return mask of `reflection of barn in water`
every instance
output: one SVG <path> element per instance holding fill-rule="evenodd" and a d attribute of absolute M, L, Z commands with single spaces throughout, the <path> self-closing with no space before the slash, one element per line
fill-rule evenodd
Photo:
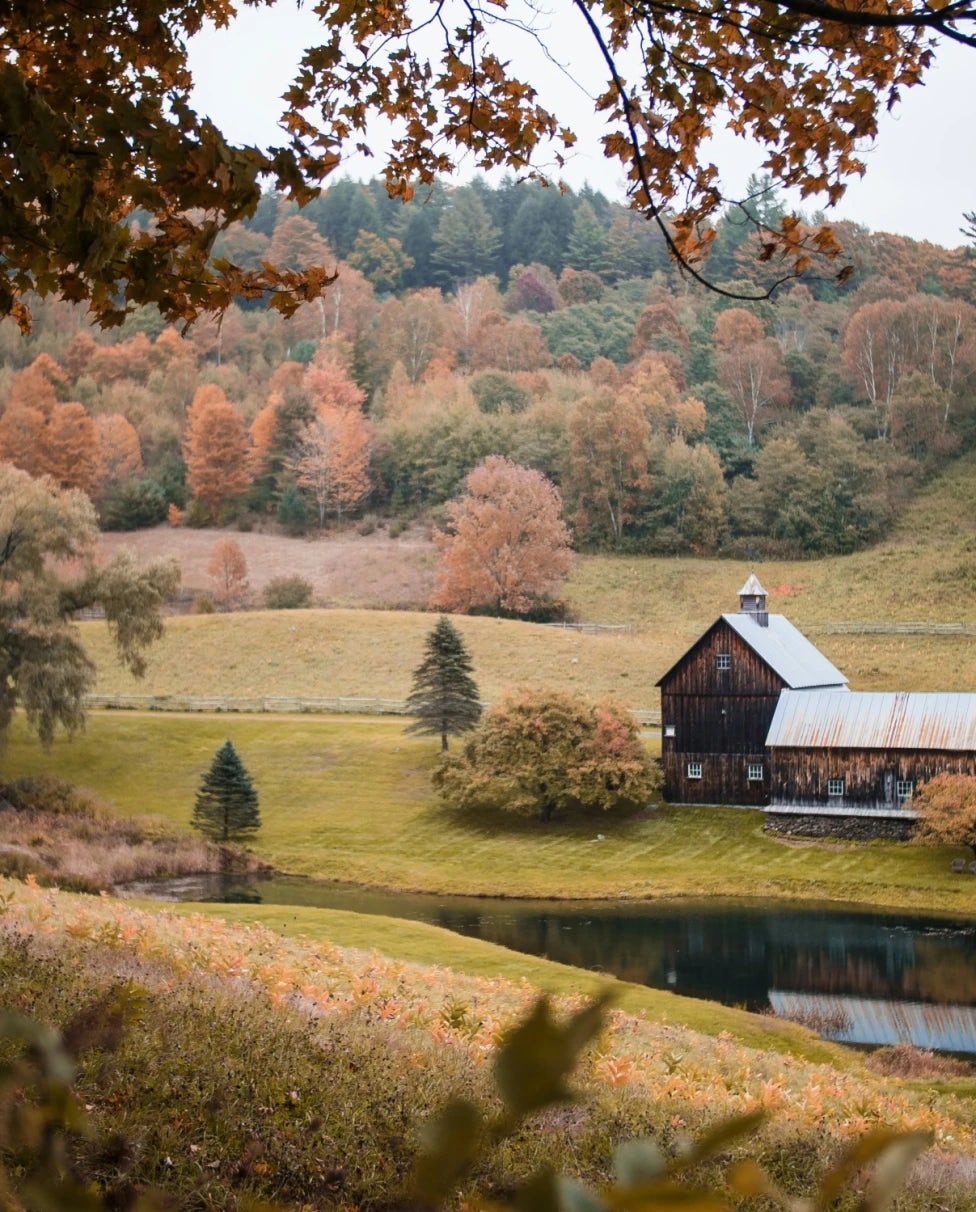
<path fill-rule="evenodd" d="M 798 992 L 771 988 L 768 1001 L 778 1016 L 809 1024 L 822 1024 L 821 1034 L 837 1042 L 876 1045 L 912 1044 L 917 1047 L 957 1053 L 976 1053 L 976 1006 L 934 1005 L 910 1001 L 878 1000 L 861 997 Z"/>
<path fill-rule="evenodd" d="M 901 919 L 897 924 L 878 913 L 792 912 L 718 904 L 697 907 L 658 905 L 603 906 L 554 908 L 551 904 L 512 906 L 489 914 L 443 907 L 436 919 L 438 924 L 518 950 L 688 996 L 701 997 L 760 1010 L 769 1006 L 769 989 L 794 990 L 815 998 L 863 997 L 904 1002 L 976 1002 L 976 978 L 971 986 L 959 976 L 970 969 L 975 927 Z"/>

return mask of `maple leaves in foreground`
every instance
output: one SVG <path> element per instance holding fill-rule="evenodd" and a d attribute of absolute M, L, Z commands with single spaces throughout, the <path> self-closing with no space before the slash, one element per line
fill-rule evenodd
<path fill-rule="evenodd" d="M 394 127 L 383 170 L 390 195 L 407 198 L 467 156 L 477 169 L 505 168 L 521 175 L 539 174 L 539 162 L 560 165 L 577 138 L 566 122 L 572 92 L 561 77 L 557 100 L 544 102 L 530 82 L 541 56 L 559 57 L 543 13 L 490 0 L 418 6 L 403 0 L 320 0 L 321 41 L 304 51 L 282 115 L 283 145 L 264 150 L 234 145 L 193 107 L 186 41 L 208 21 L 226 27 L 235 15 L 225 0 L 100 0 L 84 6 L 31 0 L 10 10 L 0 34 L 0 312 L 30 328 L 29 293 L 84 302 L 100 325 L 116 325 L 132 307 L 150 303 L 172 321 L 224 311 L 232 299 L 262 297 L 287 315 L 333 280 L 327 265 L 280 270 L 269 262 L 248 270 L 212 254 L 215 239 L 231 222 L 254 213 L 265 181 L 300 204 L 309 201 L 351 147 L 371 155 L 371 130 Z M 603 153 L 623 166 L 632 205 L 659 225 L 674 256 L 692 269 L 715 237 L 713 221 L 729 200 L 704 149 L 717 126 L 754 138 L 767 148 L 766 169 L 774 181 L 837 203 L 847 178 L 864 171 L 858 150 L 877 133 L 877 115 L 921 79 L 932 58 L 928 30 L 966 41 L 976 12 L 966 4 L 935 8 L 910 0 L 814 6 L 804 0 L 695 0 L 679 6 L 668 0 L 575 0 L 565 23 L 586 58 L 566 65 L 569 76 L 595 55 L 605 79 L 595 107 L 604 120 Z M 760 260 L 782 260 L 784 278 L 805 268 L 812 256 L 838 252 L 829 228 L 806 231 L 795 216 L 785 216 L 776 231 L 761 229 Z"/>

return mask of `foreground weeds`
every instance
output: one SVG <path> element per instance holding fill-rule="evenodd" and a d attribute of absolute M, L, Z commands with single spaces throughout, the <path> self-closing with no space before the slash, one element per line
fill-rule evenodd
<path fill-rule="evenodd" d="M 117 1155 L 77 1143 L 86 1174 L 107 1189 L 163 1184 L 185 1208 L 233 1208 L 243 1193 L 311 1207 L 389 1208 L 399 1201 L 417 1150 L 416 1125 L 458 1093 L 497 1114 L 488 1061 L 503 1033 L 536 1001 L 532 987 L 456 974 L 206 919 L 144 912 L 106 897 L 81 897 L 4 881 L 0 1001 L 20 1013 L 85 1039 L 75 1020 L 79 1006 L 114 1002 L 126 1024 L 115 1052 L 83 1051 L 78 1088 L 101 1139 L 118 1132 L 130 1145 Z M 628 1139 L 652 1137 L 666 1157 L 723 1120 L 763 1110 L 770 1119 L 748 1151 L 785 1191 L 798 1195 L 852 1141 L 877 1128 L 932 1133 L 927 1185 L 914 1184 L 899 1207 L 976 1209 L 976 1198 L 955 1180 L 976 1153 L 976 1108 L 950 1092 L 936 1095 L 871 1075 L 853 1053 L 847 1070 L 745 1046 L 727 1031 L 715 1037 L 613 1011 L 578 1065 L 579 1102 L 548 1108 L 484 1154 L 461 1189 L 464 1194 L 502 1194 L 544 1162 L 596 1186 L 608 1181 L 614 1147 Z M 717 1175 L 705 1161 L 696 1181 L 711 1182 Z M 580 1003 L 569 999 L 556 1007 L 563 1016 Z M 721 1165 L 744 1153 L 730 1145 Z"/>

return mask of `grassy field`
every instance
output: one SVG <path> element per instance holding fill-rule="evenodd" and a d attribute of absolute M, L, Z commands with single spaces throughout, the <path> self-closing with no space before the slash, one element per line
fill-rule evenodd
<path fill-rule="evenodd" d="M 432 740 L 406 738 L 397 719 L 319 719 L 308 717 L 183 717 L 164 714 L 129 715 L 104 712 L 91 716 L 86 733 L 43 754 L 16 723 L 3 764 L 8 777 L 48 769 L 113 801 L 121 813 L 155 813 L 182 824 L 188 822 L 196 787 L 215 750 L 228 736 L 234 741 L 260 792 L 263 825 L 254 848 L 281 871 L 407 890 L 536 897 L 637 898 L 685 895 L 752 895 L 826 900 L 967 913 L 976 911 L 971 887 L 948 870 L 951 851 L 898 844 L 858 846 L 795 844 L 763 835 L 761 813 L 739 809 L 687 808 L 658 809 L 619 823 L 604 816 L 553 826 L 500 815 L 470 820 L 440 804 L 432 795 L 428 777 L 438 749 Z"/>
<path fill-rule="evenodd" d="M 962 636 L 830 635 L 823 629 L 838 620 L 976 622 L 976 457 L 967 457 L 926 490 L 909 507 L 894 534 L 885 543 L 857 555 L 814 561 L 768 561 L 755 568 L 770 595 L 770 609 L 786 614 L 846 674 L 853 689 L 966 690 L 976 689 L 976 639 Z M 633 624 L 633 633 L 589 635 L 512 621 L 463 618 L 457 622 L 471 652 L 482 697 L 493 702 L 512 684 L 556 687 L 615 697 L 629 707 L 657 708 L 656 680 L 717 615 L 737 608 L 737 591 L 750 570 L 744 561 L 588 556 L 578 558 L 564 594 L 578 615 L 587 621 Z M 84 641 L 98 667 L 98 691 L 109 693 L 406 697 L 432 617 L 419 611 L 332 609 L 323 611 L 257 612 L 169 619 L 166 638 L 153 650 L 148 677 L 139 683 L 115 663 L 104 624 L 84 623 Z"/>

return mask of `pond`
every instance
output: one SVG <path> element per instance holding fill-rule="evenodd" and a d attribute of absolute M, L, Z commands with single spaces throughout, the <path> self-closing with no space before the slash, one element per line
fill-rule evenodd
<path fill-rule="evenodd" d="M 343 909 L 425 922 L 531 954 L 689 996 L 793 1017 L 837 1041 L 867 1044 L 906 1042 L 928 1048 L 976 1055 L 976 920 L 956 921 L 791 903 L 747 901 L 587 902 L 492 899 L 390 893 L 284 876 L 245 881 L 240 877 L 198 876 L 159 884 L 132 885 L 128 893 L 188 900 L 248 901 Z"/>

